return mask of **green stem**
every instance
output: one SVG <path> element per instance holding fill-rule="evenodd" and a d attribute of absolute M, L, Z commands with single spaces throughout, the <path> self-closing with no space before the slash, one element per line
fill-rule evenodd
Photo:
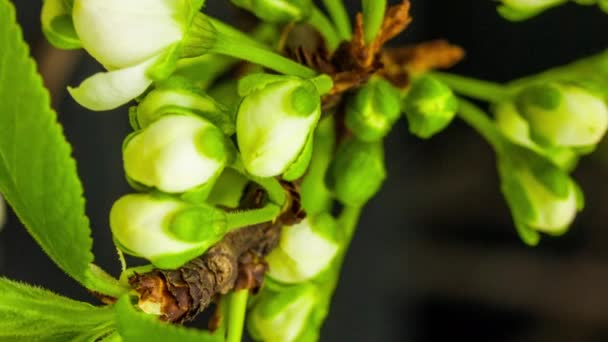
<path fill-rule="evenodd" d="M 226 342 L 241 342 L 242 340 L 243 331 L 245 319 L 245 315 L 249 291 L 246 289 L 232 292 L 229 296 L 228 321 Z"/>
<path fill-rule="evenodd" d="M 250 45 L 254 45 L 263 48 L 267 48 L 268 46 L 251 37 L 252 36 L 256 37 L 255 32 L 249 35 L 227 24 L 222 21 L 209 16 L 205 17 L 208 19 L 218 32 L 226 36 L 232 37 L 234 39 L 240 41 L 245 42 Z"/>
<path fill-rule="evenodd" d="M 489 142 L 498 153 L 502 149 L 504 142 L 502 134 L 498 130 L 495 124 L 489 118 L 485 112 L 470 102 L 463 99 L 459 99 L 459 107 L 458 116 L 471 126 Z"/>
<path fill-rule="evenodd" d="M 297 76 L 304 78 L 310 78 L 316 76 L 316 72 L 313 70 L 298 63 L 259 46 L 249 45 L 234 39 L 232 37 L 223 35 L 218 33 L 216 43 L 211 47 L 211 51 L 217 53 L 237 58 L 251 62 L 284 74 Z"/>
<path fill-rule="evenodd" d="M 386 10 L 387 0 L 362 0 L 363 14 L 364 36 L 366 44 L 371 43 L 376 37 L 379 32 L 383 22 Z"/>
<path fill-rule="evenodd" d="M 333 21 L 342 40 L 351 40 L 352 36 L 352 28 L 349 16 L 347 11 L 342 0 L 323 0 L 323 3 Z"/>
<path fill-rule="evenodd" d="M 280 215 L 281 211 L 280 207 L 274 204 L 268 204 L 261 208 L 241 211 L 229 212 L 227 214 L 227 225 L 229 230 L 262 223 L 264 222 L 273 221 L 276 217 Z"/>
<path fill-rule="evenodd" d="M 284 189 L 276 178 L 271 177 L 267 178 L 263 178 L 255 176 L 248 174 L 244 166 L 242 161 L 239 156 L 230 167 L 245 177 L 258 184 L 263 187 L 267 194 L 270 201 L 275 204 L 281 207 L 286 203 L 287 197 Z"/>
<path fill-rule="evenodd" d="M 190 30 L 184 39 L 181 46 L 182 50 L 182 57 L 194 57 L 209 53 L 217 53 L 254 63 L 285 74 L 298 76 L 304 78 L 313 78 L 317 73 L 313 70 L 290 59 L 284 57 L 266 48 L 258 42 L 252 42 L 250 37 L 245 37 L 245 34 L 221 22 L 218 27 L 214 26 L 213 21 L 200 12 L 195 18 Z"/>
<path fill-rule="evenodd" d="M 315 6 L 313 10 L 312 14 L 308 20 L 308 23 L 321 33 L 321 34 L 325 39 L 331 51 L 335 50 L 341 40 L 334 26 L 324 14 Z"/>
<path fill-rule="evenodd" d="M 448 73 L 440 72 L 432 72 L 430 74 L 440 80 L 459 94 L 476 99 L 494 103 L 500 102 L 508 100 L 512 97 L 510 92 L 507 87 L 496 83 L 470 78 Z"/>

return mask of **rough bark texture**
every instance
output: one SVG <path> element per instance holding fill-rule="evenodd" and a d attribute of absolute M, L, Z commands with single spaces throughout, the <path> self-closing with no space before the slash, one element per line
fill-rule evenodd
<path fill-rule="evenodd" d="M 281 227 L 286 224 L 290 225 L 301 221 L 305 215 L 301 209 L 299 194 L 294 183 L 282 182 L 288 196 L 288 201 L 282 214 L 276 221 L 245 227 L 227 234 L 223 239 L 201 256 L 174 270 L 163 270 L 157 269 L 144 274 L 136 274 L 130 278 L 130 284 L 139 294 L 140 307 L 158 306 L 161 319 L 166 321 L 180 323 L 192 320 L 220 296 L 234 289 L 251 289 L 255 291 L 261 284 L 266 267 L 263 259 L 279 242 Z M 260 207 L 265 200 L 263 192 L 256 186 L 252 186 L 243 199 L 241 209 Z"/>

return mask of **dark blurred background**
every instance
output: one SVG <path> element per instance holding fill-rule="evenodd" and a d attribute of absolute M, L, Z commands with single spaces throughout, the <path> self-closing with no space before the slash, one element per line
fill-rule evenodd
<path fill-rule="evenodd" d="M 601 149 L 594 155 L 583 160 L 575 174 L 587 196 L 587 206 L 568 234 L 559 238 L 544 238 L 537 248 L 526 247 L 518 239 L 498 187 L 493 152 L 476 133 L 457 120 L 448 130 L 430 141 L 422 141 L 408 134 L 406 121 L 401 120 L 386 142 L 389 177 L 381 192 L 367 207 L 348 255 L 330 314 L 322 334 L 322 341 L 493 341 L 608 341 L 608 232 L 606 228 L 608 189 L 606 185 L 608 149 Z M 526 75 L 597 52 L 608 46 L 608 16 L 596 8 L 571 4 L 555 9 L 524 23 L 508 23 L 495 13 L 496 2 L 488 0 L 412 0 L 414 23 L 394 43 L 412 43 L 442 37 L 467 49 L 467 58 L 455 68 L 455 72 L 500 82 Z M 95 261 L 114 274 L 120 272 L 108 225 L 108 212 L 114 200 L 129 190 L 121 170 L 121 142 L 130 130 L 126 108 L 108 112 L 90 112 L 77 105 L 64 90 L 67 85 L 74 85 L 101 68 L 95 61 L 81 52 L 58 51 L 48 45 L 41 34 L 39 21 L 40 1 L 14 1 L 24 32 L 52 95 L 67 137 L 72 144 L 88 200 L 87 209 L 93 225 Z M 53 289 L 60 294 L 95 302 L 89 294 L 52 264 L 27 234 L 11 213 L 8 224 L 0 234 L 0 275 Z M 233 13 L 227 0 L 207 0 L 207 13 L 229 19 Z M 352 14 L 359 9 L 359 1 L 350 0 Z"/>

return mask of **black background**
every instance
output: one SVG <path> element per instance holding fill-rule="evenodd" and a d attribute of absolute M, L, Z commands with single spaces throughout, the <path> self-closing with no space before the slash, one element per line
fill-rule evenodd
<path fill-rule="evenodd" d="M 608 312 L 608 236 L 605 231 L 606 207 L 606 170 L 608 151 L 602 149 L 583 162 L 575 174 L 587 194 L 588 206 L 567 235 L 557 239 L 545 238 L 539 247 L 532 249 L 523 245 L 516 235 L 506 206 L 499 192 L 492 151 L 476 133 L 457 121 L 445 132 L 428 142 L 408 135 L 406 122 L 402 119 L 386 141 L 388 178 L 381 192 L 367 207 L 348 255 L 329 318 L 323 330 L 322 341 L 512 341 L 605 341 Z M 496 2 L 488 0 L 412 0 L 413 24 L 392 44 L 408 44 L 442 37 L 465 48 L 468 56 L 453 72 L 501 82 L 526 75 L 600 51 L 608 45 L 608 16 L 596 8 L 568 4 L 523 23 L 508 23 L 495 13 Z M 60 120 L 71 143 L 88 200 L 87 211 L 92 221 L 96 262 L 115 275 L 120 267 L 111 242 L 107 216 L 113 201 L 129 190 L 121 170 L 121 142 L 129 130 L 126 108 L 100 113 L 86 111 L 77 105 L 64 90 L 66 84 L 74 85 L 101 68 L 85 54 L 69 53 L 74 67 L 60 75 L 53 93 Z M 63 295 L 95 302 L 89 294 L 64 274 L 44 255 L 12 214 L 0 236 L 0 274 L 51 289 Z M 53 72 L 52 57 L 57 55 L 44 41 L 39 28 L 40 1 L 16 1 L 19 20 L 35 57 Z M 227 0 L 208 0 L 206 12 L 229 19 L 232 13 Z M 359 7 L 358 1 L 348 1 L 353 14 Z"/>

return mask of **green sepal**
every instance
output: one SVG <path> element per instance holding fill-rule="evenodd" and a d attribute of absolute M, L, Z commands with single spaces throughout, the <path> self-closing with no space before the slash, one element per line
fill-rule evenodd
<path fill-rule="evenodd" d="M 198 257 L 205 253 L 207 249 L 220 240 L 218 239 L 214 241 L 204 245 L 205 246 L 198 246 L 198 247 L 176 253 L 172 253 L 162 254 L 156 255 L 149 258 L 150 262 L 156 267 L 162 269 L 177 269 L 193 259 Z"/>
<path fill-rule="evenodd" d="M 235 129 L 234 114 L 224 106 L 202 91 L 188 80 L 182 77 L 173 77 L 159 84 L 157 88 L 148 94 L 142 101 L 137 108 L 137 126 L 141 127 L 145 127 L 164 115 L 173 114 L 192 114 L 205 118 L 222 130 L 225 134 L 230 135 L 234 133 Z"/>
<path fill-rule="evenodd" d="M 450 88 L 434 77 L 428 76 L 422 76 L 414 82 L 404 99 L 402 104 L 403 110 L 408 120 L 410 134 L 411 133 L 423 139 L 427 139 L 442 131 L 452 122 L 458 108 L 458 102 L 454 94 Z"/>
<path fill-rule="evenodd" d="M 174 214 L 167 227 L 170 234 L 181 241 L 198 243 L 211 240 L 215 241 L 227 231 L 227 218 L 225 212 L 210 205 L 199 204 L 182 210 Z"/>
<path fill-rule="evenodd" d="M 361 140 L 369 142 L 377 141 L 383 138 L 391 129 L 393 125 L 400 116 L 401 102 L 399 92 L 387 81 L 378 77 L 369 82 L 358 90 L 349 100 L 347 104 L 345 122 L 347 127 Z"/>
<path fill-rule="evenodd" d="M 82 45 L 74 27 L 71 12 L 71 1 L 59 0 L 43 0 L 41 15 L 42 29 L 48 41 L 57 48 L 70 50 L 73 49 L 78 49 L 82 47 Z"/>
<path fill-rule="evenodd" d="M 174 341 L 187 342 L 225 342 L 224 336 L 204 331 L 187 328 L 177 325 L 161 322 L 156 316 L 144 314 L 136 309 L 131 303 L 129 296 L 122 296 L 113 307 L 114 309 L 117 330 L 124 341 L 135 341 L 158 342 Z"/>
<path fill-rule="evenodd" d="M 316 234 L 324 238 L 329 241 L 337 243 L 340 237 L 338 233 L 338 224 L 335 218 L 331 214 L 327 213 L 322 213 L 313 217 L 311 216 L 309 217 L 311 230 Z"/>
<path fill-rule="evenodd" d="M 540 233 L 528 227 L 520 221 L 514 220 L 516 230 L 521 240 L 527 245 L 532 247 L 537 246 L 540 241 Z"/>
<path fill-rule="evenodd" d="M 161 81 L 166 79 L 174 72 L 177 67 L 177 63 L 181 53 L 182 47 L 180 43 L 176 43 L 166 48 L 166 49 L 161 58 L 158 59 L 151 67 L 146 70 L 146 75 L 155 81 Z"/>
<path fill-rule="evenodd" d="M 533 11 L 520 11 L 516 9 L 509 6 L 502 5 L 497 8 L 498 13 L 504 18 L 510 21 L 517 22 L 526 20 L 531 18 L 541 13 L 543 10 Z"/>
<path fill-rule="evenodd" d="M 264 88 L 268 85 L 274 83 L 289 80 L 298 80 L 299 78 L 292 76 L 271 74 L 261 73 L 252 73 L 240 79 L 238 83 L 238 95 L 242 97 L 247 96 L 253 92 Z"/>
<path fill-rule="evenodd" d="M 282 175 L 283 179 L 289 181 L 293 181 L 298 179 L 303 176 L 306 172 L 309 166 L 313 153 L 313 138 L 314 134 L 312 132 L 302 150 L 296 159 L 287 169 Z"/>
<path fill-rule="evenodd" d="M 501 190 L 505 198 L 514 218 L 514 221 L 522 223 L 521 226 L 524 226 L 523 222 L 527 222 L 535 220 L 538 215 L 538 213 L 528 197 L 526 190 L 518 180 L 514 178 L 517 171 L 514 170 L 509 166 L 507 161 L 499 160 L 498 163 L 498 168 L 501 180 Z M 518 227 L 518 231 L 523 230 Z"/>

